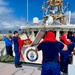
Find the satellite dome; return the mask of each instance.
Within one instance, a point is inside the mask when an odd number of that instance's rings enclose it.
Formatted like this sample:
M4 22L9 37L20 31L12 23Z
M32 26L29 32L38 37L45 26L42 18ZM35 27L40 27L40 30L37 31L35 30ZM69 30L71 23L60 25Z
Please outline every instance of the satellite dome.
M53 17L51 16L50 15L47 21L48 21L48 24L52 24L53 22Z
M33 19L33 23L36 24L38 24L39 20L37 17L34 17Z
M48 19L46 22L46 26L48 26Z

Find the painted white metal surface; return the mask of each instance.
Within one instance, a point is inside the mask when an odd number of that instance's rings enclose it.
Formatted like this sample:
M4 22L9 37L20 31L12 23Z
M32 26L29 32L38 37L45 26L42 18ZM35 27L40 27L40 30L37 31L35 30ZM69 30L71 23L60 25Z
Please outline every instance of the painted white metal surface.
M39 25L41 26L21 26L21 29L28 31L28 30L33 31L46 30L46 31L51 30L57 31L56 32L56 39L59 40L60 35L60 31L75 31L75 25L70 25L72 24L68 25L55 25L45 26ZM37 62L30 62L26 57L26 53L25 54L24 55L26 63L27 62L34 63L39 63L37 64L41 63L42 60L40 58L38 59L40 59L39 62L35 61ZM73 64L75 64L75 60L74 62L75 58L73 55ZM40 51L39 56L40 57L40 55L42 55ZM33 39L34 40L36 36L34 36ZM27 48L26 52L29 51L28 50ZM33 37L29 38L32 39L32 38ZM29 46L28 48L30 48ZM33 35L34 35L34 34L33 33Z
M5 42L4 41L0 41L0 57L2 52L3 55L7 54L6 53L6 49Z
M62 30L62 29L66 31L71 30L75 30L75 25L70 25L72 24L68 25L55 25L45 26L41 25L37 26L21 26L20 28L24 30L32 30L30 31L40 29L38 30L43 29L49 30L50 29L58 30Z
M20 38L23 40L27 39L27 38L26 34L22 34L21 36L20 34Z
M75 55L73 55L73 65L75 65Z
M69 64L68 67L68 75L75 75L75 65L73 65Z

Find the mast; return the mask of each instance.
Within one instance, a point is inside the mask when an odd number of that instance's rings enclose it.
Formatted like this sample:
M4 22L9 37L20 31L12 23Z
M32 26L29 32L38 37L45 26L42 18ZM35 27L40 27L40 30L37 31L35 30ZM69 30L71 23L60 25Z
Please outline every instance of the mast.
M70 25L71 15L71 11L69 11L69 22L68 22Z
M27 0L27 24L29 19L28 18L29 17L28 12L29 12L28 9L28 0Z
M45 9L46 13L43 18L43 22L45 23L51 15L52 19L53 17L53 23L56 24L62 25L66 24L66 17L64 13L64 11L67 7L68 10L68 6L64 6L63 2L65 1L63 0L48 0L46 3L46 7L44 9L44 6L42 10L44 11Z

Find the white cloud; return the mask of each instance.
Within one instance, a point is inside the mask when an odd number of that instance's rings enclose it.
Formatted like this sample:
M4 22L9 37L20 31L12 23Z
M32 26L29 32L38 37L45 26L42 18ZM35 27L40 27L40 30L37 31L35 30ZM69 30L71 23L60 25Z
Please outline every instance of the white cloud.
M5 18L1 17L3 18L0 17L1 21L0 19L0 28L2 29L6 28L4 29L16 29L16 28L21 26L22 24L24 26L26 24L26 20L25 19L21 20L23 19L14 19L16 18L11 16L11 17L6 16Z
M6 29L10 30L11 29L16 29L22 25L24 25L22 26L26 25L26 21L25 18L21 18L19 19L13 15L13 11L15 10L11 10L13 9L8 7L9 5L9 3L4 1L5 0L0 0L0 30Z
M75 11L73 12L71 12L71 16L70 21L71 24L75 24ZM69 15L69 13L67 11L65 14L67 19L68 19Z
M3 15L8 14L13 12L12 9L2 6L0 8L0 15Z
M16 29L21 26L25 26L26 24L26 19L22 17L22 18L19 19L14 16L13 13L15 10L11 10L13 9L8 7L9 5L9 3L4 1L5 0L0 0L0 30L6 29L10 30L11 29ZM71 23L74 24L75 24L75 12L72 12L71 17ZM65 13L67 17L68 19L68 12ZM28 23L31 24L33 23Z
M9 4L3 0L0 0L0 6L7 5Z

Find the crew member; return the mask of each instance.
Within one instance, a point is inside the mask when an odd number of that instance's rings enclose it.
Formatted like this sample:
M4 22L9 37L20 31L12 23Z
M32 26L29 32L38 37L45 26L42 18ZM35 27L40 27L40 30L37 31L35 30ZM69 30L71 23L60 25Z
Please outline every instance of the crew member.
M29 39L25 39L25 40L18 39L19 47L20 56L22 60L24 60L23 53L22 55L21 48L22 50L23 45L28 45L32 43L33 42Z
M71 37L70 36L70 41L73 43L75 43L75 31Z
M48 31L42 43L39 44L36 49L38 51L42 50L43 54L43 58L42 69L41 75L60 75L60 65L58 61L58 55L61 50L67 50L67 46L62 43L57 41L55 37L55 35L53 31L49 31L49 33Z
M18 67L22 67L20 63L20 57L19 46L18 39L19 39L18 35L19 37L18 31L14 31L13 42L14 42L14 46L15 58L15 67L17 68Z
M75 44L75 43L70 42L69 38L68 40L67 38L68 32L66 30L60 38L60 42L61 41L68 46L68 50L66 51L62 51L60 52L61 58L60 64L61 66L61 71L67 73L68 69L68 63L69 65L71 61L70 60L71 56L70 58L70 53L74 50Z
M61 40L64 44L68 45L72 43L69 41L71 40L67 39L68 32L66 31L65 30L63 34L60 38L60 42Z
M8 36L1 40L4 41L5 41L6 49L6 54L12 56L13 56L12 45L12 34L10 33L8 33Z

